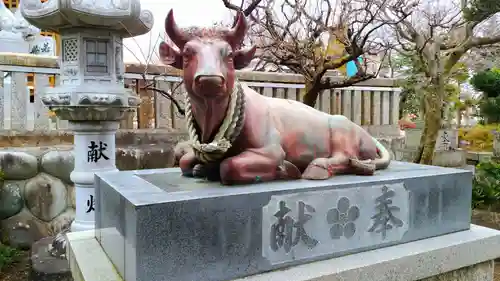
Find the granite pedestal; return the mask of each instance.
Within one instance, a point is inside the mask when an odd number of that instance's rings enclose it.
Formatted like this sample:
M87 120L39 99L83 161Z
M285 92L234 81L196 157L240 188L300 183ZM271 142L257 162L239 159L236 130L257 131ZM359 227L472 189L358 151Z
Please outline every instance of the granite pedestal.
M306 181L276 182L234 187L223 187L216 183L181 177L179 169L144 170L101 173L96 175L96 226L95 237L121 277L126 281L177 280L227 280L319 260L328 259L466 230L470 227L470 210L472 175L470 171L400 162L393 162L388 169L366 177L346 175L323 181Z

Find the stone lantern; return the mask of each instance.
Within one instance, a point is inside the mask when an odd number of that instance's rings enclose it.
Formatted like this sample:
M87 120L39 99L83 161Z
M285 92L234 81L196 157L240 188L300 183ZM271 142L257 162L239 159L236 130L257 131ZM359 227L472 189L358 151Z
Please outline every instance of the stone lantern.
M85 0L72 1L60 0L49 0L43 3L39 0L21 0L21 13L27 21L41 29L54 31L60 34L60 49L62 53L60 59L60 84L53 88L47 88L41 98L42 102L62 120L69 120L70 127L74 132L74 146L75 166L70 178L75 183L76 215L70 231L94 230L95 216L94 172L115 171L115 136L121 119L125 118L125 113L134 110L139 104L139 98L124 87L123 38L136 36L149 32L153 24L152 12L141 9L139 0L101 0L97 1Z

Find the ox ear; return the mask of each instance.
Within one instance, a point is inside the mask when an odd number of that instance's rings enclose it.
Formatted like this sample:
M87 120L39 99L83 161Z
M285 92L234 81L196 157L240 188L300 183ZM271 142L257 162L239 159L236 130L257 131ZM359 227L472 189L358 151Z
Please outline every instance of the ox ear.
M159 54L161 62L166 65L169 65L177 69L182 69L183 67L183 62L182 55L170 45L164 42L161 42L159 46Z
M245 49L241 49L235 52L234 55L233 62L234 60L234 68L239 70L248 66L254 57L256 50L256 46L251 47L253 48Z

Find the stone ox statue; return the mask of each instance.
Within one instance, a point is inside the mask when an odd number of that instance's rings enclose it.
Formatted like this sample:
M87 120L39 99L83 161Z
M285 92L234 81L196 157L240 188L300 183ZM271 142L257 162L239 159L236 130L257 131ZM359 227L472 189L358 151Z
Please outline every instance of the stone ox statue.
M186 108L186 119L190 139L187 148L186 143L179 144L175 149L183 176L206 178L210 180L218 180L227 185L286 179L326 179L338 174L346 173L362 175L372 175L375 170L387 168L392 158L386 148L359 126L342 115L330 115L296 101L263 96L237 80L235 70L246 67L254 57L257 48L241 49L242 42L247 30L247 23L243 14L239 12L235 27L231 30L194 28L182 30L176 25L172 9L166 19L165 26L166 32L179 51L163 41L158 49L163 63L183 70L183 78L187 93Z

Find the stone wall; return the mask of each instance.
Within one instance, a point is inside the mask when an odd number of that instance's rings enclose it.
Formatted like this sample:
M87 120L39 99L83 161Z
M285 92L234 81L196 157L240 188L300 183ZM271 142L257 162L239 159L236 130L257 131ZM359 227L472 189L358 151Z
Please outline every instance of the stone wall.
M73 158L71 150L34 149L24 151L0 151L0 162L3 173L3 183L0 192L0 211L2 242L15 246L26 248L38 239L55 234L68 226L75 216L74 187L69 178L73 163Z
M51 140L58 145L35 147L29 147L23 146L0 149L0 169L3 174L0 184L0 236L3 243L23 248L28 248L36 241L44 237L54 235L69 225L74 218L75 212L75 201L74 186L70 178L70 174L74 166L74 157L70 141L71 135L62 134L61 138ZM146 169L173 167L175 161L173 151L175 144L179 141L185 139L185 135L150 131L146 133L128 132L121 131L117 136L116 163L118 169L123 170ZM35 145L32 141L37 139L35 135L31 137L25 135L10 138L14 143ZM46 141L45 146L50 143L50 138L38 138Z
M35 131L26 131L0 130L0 147L34 147L60 145L73 145L73 132L69 130L57 130ZM125 129L119 129L116 134L116 142L117 146L141 145L150 144L155 144L170 143L187 138L187 134L182 130L160 129L135 129L131 130Z

